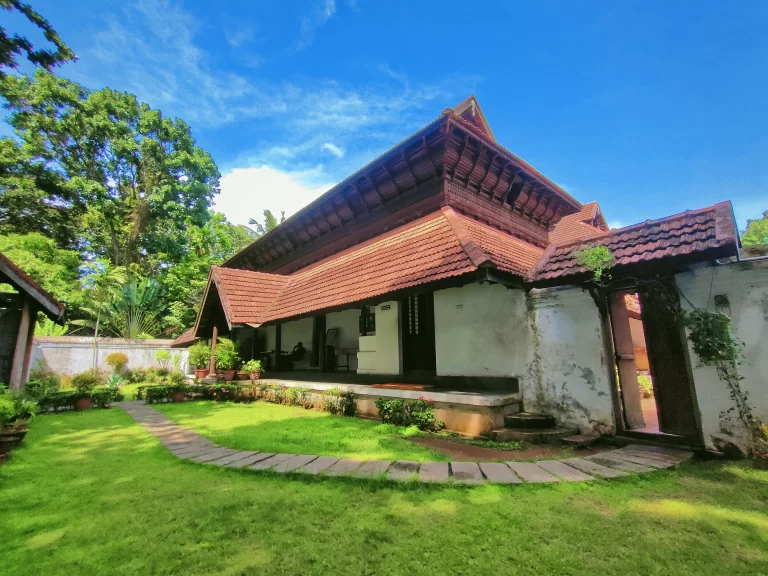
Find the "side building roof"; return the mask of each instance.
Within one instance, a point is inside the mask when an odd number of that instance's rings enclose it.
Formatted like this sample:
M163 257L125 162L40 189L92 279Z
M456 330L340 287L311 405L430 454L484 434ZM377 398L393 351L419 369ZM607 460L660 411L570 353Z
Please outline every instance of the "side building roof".
M45 313L51 320L60 324L64 323L66 307L57 300L8 258L4 254L0 253L0 282L4 282L10 284L20 293L24 293L37 302L39 309Z

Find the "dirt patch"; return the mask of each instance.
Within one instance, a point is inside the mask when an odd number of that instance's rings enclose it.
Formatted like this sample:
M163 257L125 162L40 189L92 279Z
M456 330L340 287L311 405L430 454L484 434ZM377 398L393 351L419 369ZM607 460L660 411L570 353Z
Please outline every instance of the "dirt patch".
M556 459L571 457L583 457L600 453L613 448L600 448L578 449L564 448L560 446L532 446L519 450L507 451L466 444L438 438L411 438L410 441L443 453L458 461L525 460Z

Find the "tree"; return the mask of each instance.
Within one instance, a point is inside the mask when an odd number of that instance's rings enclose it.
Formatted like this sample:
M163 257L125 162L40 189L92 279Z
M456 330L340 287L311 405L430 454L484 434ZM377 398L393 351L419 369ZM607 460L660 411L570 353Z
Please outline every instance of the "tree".
M153 276L163 266L173 265L183 256L179 241L189 226L204 226L209 219L208 209L219 188L219 172L210 155L197 146L188 126L182 120L165 118L161 113L138 101L133 95L108 89L92 92L76 83L38 69L34 78L6 76L0 83L1 94L8 100L9 120L29 160L41 164L61 178L64 189L71 195L64 201L81 218L82 248L93 256L109 259L114 266L132 267L146 276ZM148 254L164 254L166 262L143 258ZM148 262L158 267L148 270Z
M82 308L96 318L92 325L94 330L93 369L97 368L97 340L102 316L107 312L117 292L127 280L127 274L124 267L114 266L108 260L100 259L84 266L83 270L85 274L81 280L83 291L90 299L91 305ZM81 325L92 326L88 321L76 322Z
M32 9L31 5L15 0L0 0L0 8L10 12L19 11L33 24L43 31L45 37L56 49L35 49L33 44L25 37L16 34L11 37L5 28L0 27L0 77L4 74L3 68L17 69L18 65L17 57L24 54L28 61L47 70L66 62L77 58L73 51L63 42L48 21Z
M746 247L751 246L755 246L768 245L768 211L765 211L760 220L748 220L746 229L741 235L741 239L742 245Z
M263 224L251 218L249 221L249 225L255 226L255 233L258 235L262 235L272 230L285 221L285 211L281 211L281 217L279 222L269 209L265 209L263 212L264 220Z

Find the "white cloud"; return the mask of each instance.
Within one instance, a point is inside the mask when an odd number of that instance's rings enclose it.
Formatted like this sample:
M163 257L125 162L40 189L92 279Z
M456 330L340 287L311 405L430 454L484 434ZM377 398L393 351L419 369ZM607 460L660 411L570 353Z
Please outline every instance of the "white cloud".
M310 15L303 17L301 23L301 37L296 46L296 50L301 50L311 45L314 40L317 30L325 24L334 14L336 10L335 0L321 0Z
M285 211L286 218L295 213L332 187L334 183L324 174L321 167L311 170L296 172L284 171L268 165L261 165L253 167L232 169L223 175L220 182L221 193L215 199L213 209L223 213L231 223L246 225L251 218L261 221L263 210L268 209L279 218L280 212Z
M622 228L626 226L623 222L616 220L607 222L609 229L613 229Z
M322 149L329 152L338 158L342 158L345 154L345 150L334 144L330 142L327 142L322 145Z

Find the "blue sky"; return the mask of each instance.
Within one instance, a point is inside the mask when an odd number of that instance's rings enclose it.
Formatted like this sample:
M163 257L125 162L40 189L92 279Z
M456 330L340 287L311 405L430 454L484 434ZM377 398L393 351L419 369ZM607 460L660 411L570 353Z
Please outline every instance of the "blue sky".
M217 206L234 222L243 223L266 208L292 213L341 179L474 92L498 140L583 202L598 200L609 222L624 225L732 199L740 225L768 209L768 33L768 2L450 2L335 0L220 2L152 0L127 1L35 0L32 5L48 18L81 59L58 72L95 89L106 86L133 92L152 106L188 121L200 145L212 154L224 176Z

